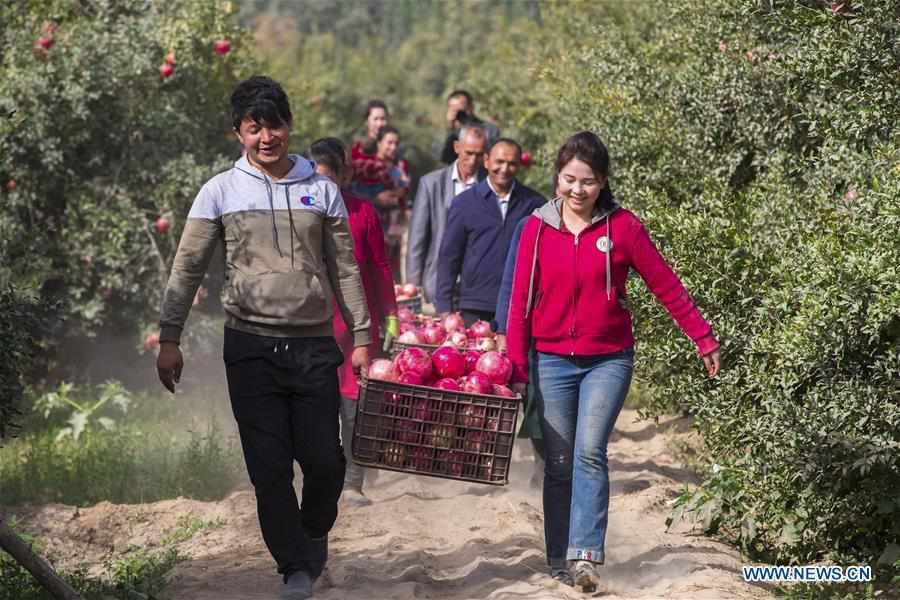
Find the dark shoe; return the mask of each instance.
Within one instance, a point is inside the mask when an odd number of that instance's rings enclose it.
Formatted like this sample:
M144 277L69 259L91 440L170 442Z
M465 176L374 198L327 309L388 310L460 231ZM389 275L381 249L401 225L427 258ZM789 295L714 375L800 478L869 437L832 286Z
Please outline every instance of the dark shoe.
M282 588L279 596L281 600L305 600L312 597L312 590L313 580L308 573L301 571L297 571L290 575Z
M571 574L568 569L564 568L551 568L551 578L556 581L560 583L570 587L574 587L575 583L573 578Z

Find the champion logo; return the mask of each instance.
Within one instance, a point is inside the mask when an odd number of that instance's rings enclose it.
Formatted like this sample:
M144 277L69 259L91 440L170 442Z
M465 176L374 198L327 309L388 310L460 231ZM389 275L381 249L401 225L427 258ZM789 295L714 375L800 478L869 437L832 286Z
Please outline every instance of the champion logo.
M315 203L315 198L312 196L307 196L301 196L300 199L300 203L305 206L313 206Z

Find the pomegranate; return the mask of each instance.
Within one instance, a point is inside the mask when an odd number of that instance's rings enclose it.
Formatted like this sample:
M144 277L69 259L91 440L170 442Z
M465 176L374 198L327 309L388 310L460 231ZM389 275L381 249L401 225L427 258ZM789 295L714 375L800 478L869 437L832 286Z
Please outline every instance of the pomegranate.
M403 322L409 322L415 320L415 316L412 310L407 307L400 307L397 312L398 321Z
M411 283L404 283L401 289L401 293L405 294L411 297L418 295L418 290L417 286Z
M464 333L460 331L453 331L448 335L447 342L451 345L461 350L465 350L468 345L468 339Z
M474 322L470 329L472 334L476 338L480 338L493 337L494 335L490 323L486 321L481 320Z
M420 398L415 400L413 407L413 419L420 421L435 421L431 403L428 399Z
M432 362L434 367L434 371L442 378L450 378L455 379L465 375L466 363L464 355L453 347L443 346L432 352Z
M388 443L382 450L382 461L385 465L399 467L403 465L406 459L407 453L405 446L399 443Z
M496 340L490 337L483 337L477 339L475 347L479 352L485 352L496 351L497 347Z
M368 378L389 381L396 381L396 374L394 370L394 366L390 360L384 359L375 359L370 365L368 371Z
M416 470L425 471L432 471L433 450L425 447L415 447L409 454L409 459L410 467Z
M463 386L463 391L471 393L482 394L493 394L492 382L487 374L476 370L466 376Z
M400 322L398 329L401 334L408 332L406 331L411 331L418 336L416 332L417 328L415 324L410 322Z
M504 385L508 383L512 374L512 362L504 355L494 351L490 351L485 353L481 356L476 364L476 372L481 372L488 376L492 384Z
M143 345L145 349L149 350L154 348L159 345L159 340L160 336L159 332L151 332L146 335L144 339Z
M442 327L432 324L423 328L421 332L421 337L426 344L435 345L440 345L444 340L446 336L446 332Z
M483 425L486 412L485 406L467 405L463 407L458 416L458 423L462 426L466 427L479 428Z
M489 453L493 452L493 447L496 437L493 433L485 431L480 431L476 430L467 432L464 442L464 449L473 452L484 452Z
M413 372L419 375L420 383L425 381L431 376L433 368L431 358L427 352L419 348L408 348L400 352L395 360L400 373L404 374L408 372Z
M416 385L424 385L424 379L420 373L413 371L406 371L401 374L396 380L398 383Z
M464 353L466 364L466 374L468 374L475 370L476 365L478 360L481 356L481 353L475 350L469 350Z
M431 445L440 448L449 448L452 446L456 433L455 427L448 425L433 425L428 431L426 435L426 440Z
M511 398L515 398L516 394L508 387L504 385L493 384L493 394L499 396L507 397Z
M451 313L443 320L443 325L448 334L455 331L465 331L465 325L462 316L456 313Z
M463 472L465 457L462 452L455 450L439 452L436 459L444 464L443 465L447 473L454 476L461 476Z
M397 424L397 438L399 441L413 444L419 443L420 433L418 424L412 421L399 421Z
M453 391L461 391L461 387L456 379L450 378L442 378L435 383L433 387L446 390Z
M417 330L411 329L402 333L397 339L398 342L405 344L422 344L423 342Z

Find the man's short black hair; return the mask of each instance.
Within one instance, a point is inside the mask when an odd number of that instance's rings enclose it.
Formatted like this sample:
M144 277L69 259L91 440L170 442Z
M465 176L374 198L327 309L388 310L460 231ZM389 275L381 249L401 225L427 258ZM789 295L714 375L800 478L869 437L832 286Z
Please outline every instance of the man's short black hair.
M268 77L262 76L254 76L237 84L231 96L231 103L233 126L238 131L242 122L248 117L260 124L274 127L292 124L292 115L288 98L280 84Z
M499 144L504 144L512 146L516 149L517 153L520 157L523 151L521 145L517 142L510 138L502 137L497 139L492 143L488 149L488 155L492 149Z
M467 90L461 89L456 89L451 92L447 97L448 101L456 97L463 97L466 99L467 105L470 109L473 105L473 98L471 94Z

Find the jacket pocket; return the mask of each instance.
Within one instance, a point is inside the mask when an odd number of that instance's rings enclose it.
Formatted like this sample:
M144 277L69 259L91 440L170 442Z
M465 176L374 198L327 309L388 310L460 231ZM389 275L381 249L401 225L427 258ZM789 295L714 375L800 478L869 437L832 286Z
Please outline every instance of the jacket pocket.
M253 275L234 270L230 274L230 282L226 289L224 304L232 313L241 318L271 324L282 324L296 326L319 324L331 319L332 315L330 292L322 283L320 273L307 270L301 270L285 273L278 272Z

